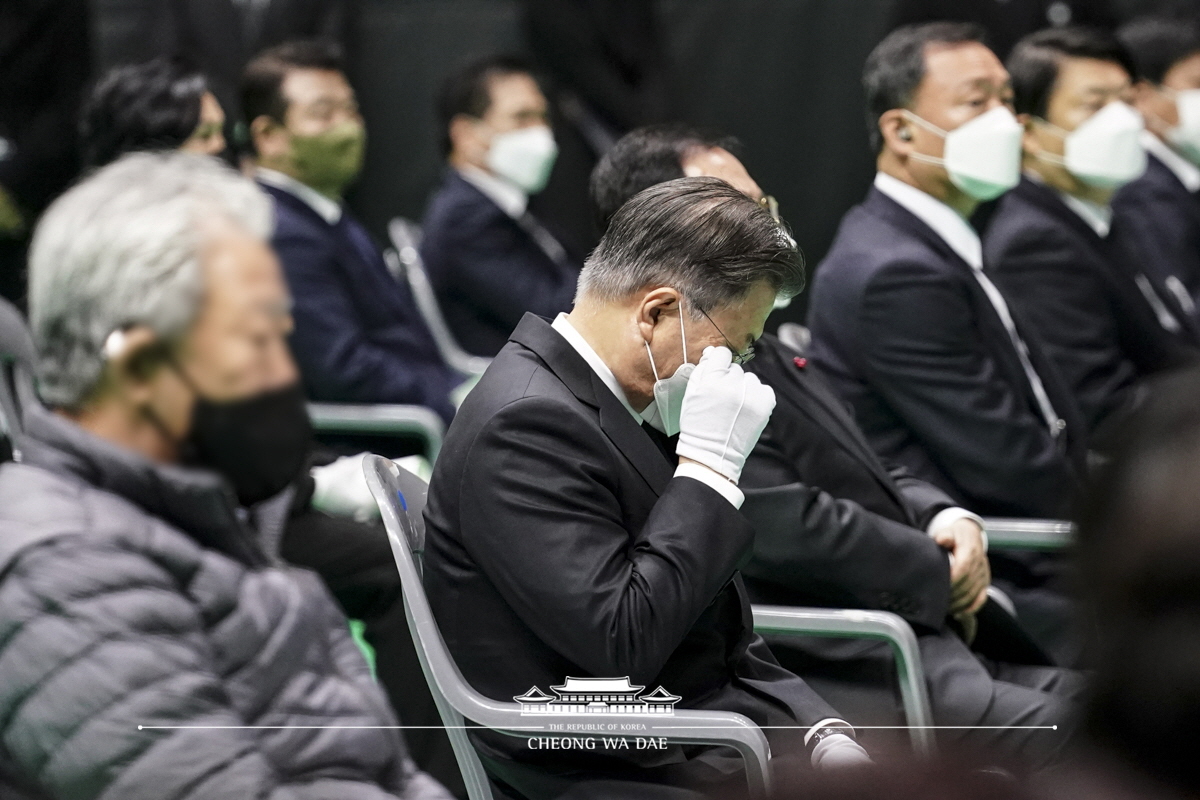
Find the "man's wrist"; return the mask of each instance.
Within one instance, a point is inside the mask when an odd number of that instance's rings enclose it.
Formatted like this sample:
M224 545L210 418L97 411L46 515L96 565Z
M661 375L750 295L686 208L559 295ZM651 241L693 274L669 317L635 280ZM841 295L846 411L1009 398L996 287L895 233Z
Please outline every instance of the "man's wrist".
M813 725L806 733L804 737L804 745L810 755L820 741L834 735L845 735L852 739L855 738L854 729L849 723L838 718L827 718Z
M984 520L980 516L960 507L951 507L942 510L935 515L926 528L927 535L933 536L936 532L963 519L971 520L977 524L981 532L982 546L985 553L988 549L988 542Z
M684 477L696 480L707 485L731 503L735 509L740 509L744 499L744 493L731 481L727 477L705 465L688 458L681 457L673 477Z

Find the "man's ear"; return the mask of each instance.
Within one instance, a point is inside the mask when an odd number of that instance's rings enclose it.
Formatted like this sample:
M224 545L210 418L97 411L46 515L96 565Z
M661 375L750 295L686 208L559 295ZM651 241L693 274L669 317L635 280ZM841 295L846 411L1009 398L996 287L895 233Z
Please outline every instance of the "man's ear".
M134 389L147 383L165 362L169 352L167 344L148 326L137 325L111 332L105 342L103 350L108 371L109 380Z
M1037 124L1032 115L1027 113L1023 113L1016 115L1017 119L1024 129L1022 140L1023 151L1027 155L1035 155L1042 152L1042 148L1041 143L1038 137Z
M642 298L637 310L637 322L644 341L652 342L654 330L664 313L678 313L680 309L680 296L678 290L666 286L656 288L645 293Z
M281 156L287 150L287 130L283 124L267 115L260 115L250 122L249 129L250 137L258 157L269 160Z
M885 144L885 148L898 155L906 157L913 151L914 126L901 109L892 109L881 115L878 122L879 130Z
M451 153L470 162L476 162L482 159L486 150L486 145L479 131L480 119L461 113L454 116L450 123L448 133L451 144Z

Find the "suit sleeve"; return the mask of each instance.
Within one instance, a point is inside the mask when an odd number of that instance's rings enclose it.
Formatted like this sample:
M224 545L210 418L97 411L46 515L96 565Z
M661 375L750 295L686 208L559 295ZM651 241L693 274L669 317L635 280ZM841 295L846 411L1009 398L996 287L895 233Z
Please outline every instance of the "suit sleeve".
M454 415L448 396L455 382L449 370L442 364L378 345L368 338L344 286L336 260L323 242L301 236L277 236L273 244L286 270L294 304L293 311L295 326L291 339L292 349L307 383L316 398L334 398L343 402L416 404L430 407L447 420ZM395 320L395 325L416 324L415 320Z
M427 258L427 263L443 265L434 276L440 291L449 291L467 299L476 308L506 327L515 328L527 311L548 318L571 309L579 272L555 267L536 248L534 243L524 240L508 219L489 219L480 226L450 230L441 242L426 242L425 247L443 247L447 250L436 258Z
M745 575L823 599L828 606L889 610L913 623L934 629L940 628L948 611L950 589L948 560L944 551L924 533L874 513L851 500L836 498L819 488L803 483L786 453L786 436L773 435L774 419L747 463L743 484L746 496L742 511L755 529L753 557L741 570Z
M719 493L699 482L682 476L671 479L640 530L628 530L606 440L596 427L551 400L533 397L516 401L498 412L478 435L470 449L459 493L462 543L508 603L541 640L594 675L629 675L634 682L652 681L701 614L735 572L736 565L752 544L751 527Z
M214 667L214 656L199 609L181 592L175 579L148 559L107 546L92 546L73 537L31 547L13 566L0 588L0 708L7 710L0 723L4 751L15 772L49 798L121 800L251 798L267 800L387 799L396 797L374 784L316 774L282 775L249 730L206 730L188 726L243 726Z
M917 525L923 532L936 515L941 511L958 505L948 494L938 487L913 475L903 466L896 464L887 464L885 467L917 520Z
M865 289L859 310L862 340L871 344L860 353L864 372L873 387L928 451L940 469L985 508L1060 508L1070 495L1073 473L1042 420L1019 393L982 345L974 313L966 293L934 268L914 262L894 262L876 274Z

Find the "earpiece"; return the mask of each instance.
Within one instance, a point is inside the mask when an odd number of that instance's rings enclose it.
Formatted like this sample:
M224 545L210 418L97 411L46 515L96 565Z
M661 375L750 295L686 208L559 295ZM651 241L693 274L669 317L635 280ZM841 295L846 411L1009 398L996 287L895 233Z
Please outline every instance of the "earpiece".
M912 140L912 134L910 130L906 128L900 130L898 134L899 138L903 141L908 142Z

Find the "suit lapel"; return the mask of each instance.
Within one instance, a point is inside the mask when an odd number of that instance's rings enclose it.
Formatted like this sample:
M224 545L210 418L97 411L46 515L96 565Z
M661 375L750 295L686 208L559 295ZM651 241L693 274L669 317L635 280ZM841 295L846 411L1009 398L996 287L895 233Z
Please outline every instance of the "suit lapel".
M893 500L907 513L907 505L899 495L893 482L876 455L870 448L848 411L829 392L825 391L808 375L794 365L790 350L781 343L775 355L785 375L811 402L796 404L801 412L812 419L821 427L841 433L836 437L846 450L859 459Z
M1027 404L1040 418L1041 412L1030 381L1003 320L974 273L974 268L960 257L935 231L906 209L877 190L872 189L874 203L869 203L869 208L888 223L902 231L918 237L947 263L966 277L966 284L975 300L974 304L979 314L980 330L986 340L991 339L997 342L989 350L1022 393ZM1057 372L1041 355L1036 336L1022 321L1014 308L1008 303L1009 312L1019 337L1029 345L1031 362L1045 388L1056 411L1072 426L1079 420L1070 413L1074 402L1069 393L1063 393L1057 381ZM1029 179L1023 179L1021 185L1013 192L1020 192ZM1087 225L1076 216L1079 225Z
M655 493L661 495L674 474L673 467L656 444L575 349L551 327L548 321L531 313L527 313L510 338L533 351L580 401L598 410L600 427Z

